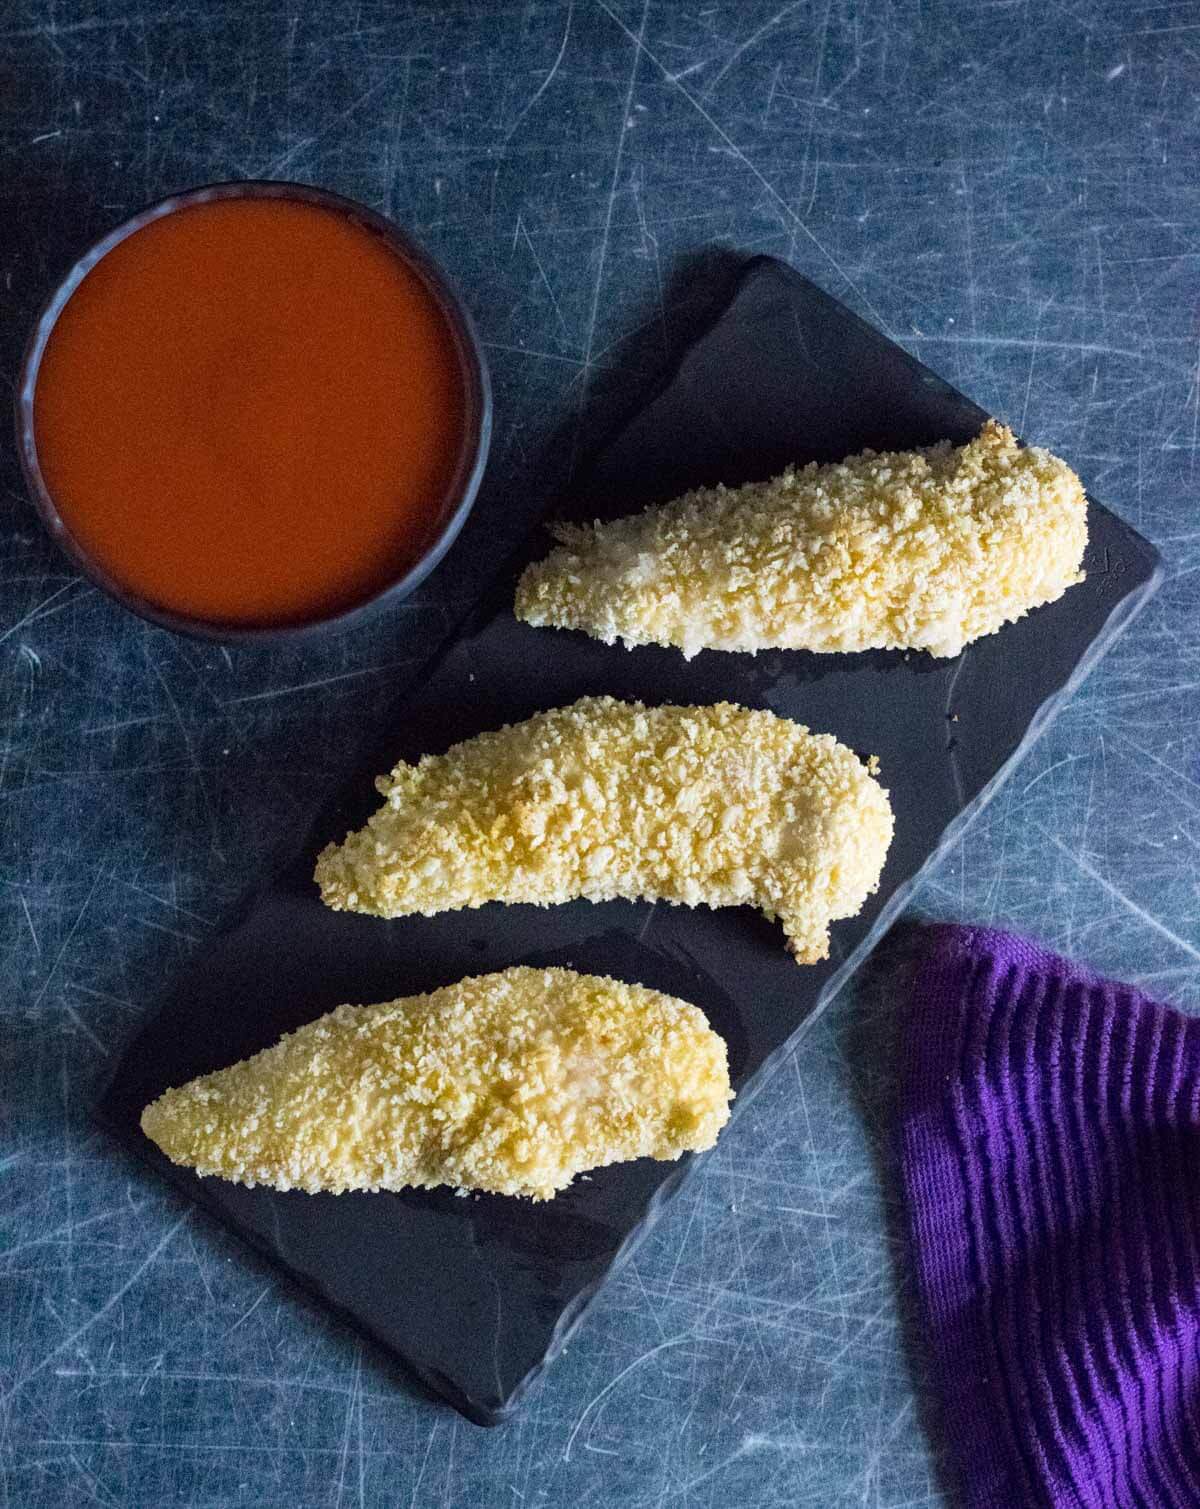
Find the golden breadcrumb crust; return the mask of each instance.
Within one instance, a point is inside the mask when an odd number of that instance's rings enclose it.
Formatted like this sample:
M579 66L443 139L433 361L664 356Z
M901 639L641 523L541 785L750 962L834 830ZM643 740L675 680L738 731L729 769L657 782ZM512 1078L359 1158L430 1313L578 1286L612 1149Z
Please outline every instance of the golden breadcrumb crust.
M647 706L605 697L590 697L458 744L445 754L402 765L377 783L387 801L364 828L320 854L315 876L328 906L387 917L479 906L488 902L557 904L580 896L596 901L625 897L718 907L748 903L781 922L796 958L805 963L827 956L829 921L856 914L879 880L894 825L887 794L855 755L829 735L815 735L782 717L725 703L707 707Z
M695 1006L644 987L561 969L514 967L422 995L368 1007L341 1006L249 1059L168 1091L144 1110L141 1128L173 1162L240 1183L315 1193L448 1186L547 1200L583 1171L642 1156L665 1160L713 1145L729 1114L730 1089L725 1045Z
M604 643L676 645L689 657L704 648L754 652L772 647L830 652L909 647L948 657L1083 580L1081 564L1086 544L1086 503L1080 480L1066 464L1041 448L1020 448L1010 430L991 420L972 443L895 453L864 452L833 465L812 464L764 483L703 489L611 524L555 527L560 546L524 571L516 592L515 615L533 625L581 629Z

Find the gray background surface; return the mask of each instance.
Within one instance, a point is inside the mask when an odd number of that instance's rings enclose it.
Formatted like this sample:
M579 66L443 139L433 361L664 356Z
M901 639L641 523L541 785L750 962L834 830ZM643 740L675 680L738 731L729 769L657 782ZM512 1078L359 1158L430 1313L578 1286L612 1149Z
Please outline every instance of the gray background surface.
M1197 509L1200 5L923 0L402 6L9 3L0 10L0 359L9 381L34 310L75 250L148 199L193 182L240 176L292 177L331 186L403 219L456 276L482 328L498 399L493 459L481 501L458 547L419 597L379 624L315 647L223 651L142 626L78 579L48 543L23 496L9 446L0 460L0 1084L0 1505L815 1505L902 1509L945 1502L920 1352L910 1346L890 1149L893 1044L905 948L894 945L818 1021L613 1285L515 1424L488 1434L414 1395L383 1363L93 1132L87 1114L99 1083L170 977L379 728L386 710L599 432L656 375L724 285L728 250L783 255L1021 432L1071 458L1091 489L1163 548L1169 583L919 897L924 913L1015 925L1182 1004L1200 1006L1200 513Z

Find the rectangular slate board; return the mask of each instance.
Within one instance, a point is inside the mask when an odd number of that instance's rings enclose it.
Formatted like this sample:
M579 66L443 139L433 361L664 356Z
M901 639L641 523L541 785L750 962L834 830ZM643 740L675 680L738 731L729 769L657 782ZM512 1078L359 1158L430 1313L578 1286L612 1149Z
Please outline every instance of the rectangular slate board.
M387 1000L516 963L559 963L644 983L697 1003L727 1042L738 1105L901 910L918 874L963 827L1040 734L1058 706L1154 591L1161 574L1155 549L1104 508L1090 501L1086 584L949 661L891 651L838 656L776 651L755 657L704 652L689 663L672 649L607 647L576 633L532 629L511 617L513 567L404 712L378 762L318 825L291 865L195 961L159 1015L132 1045L96 1113L110 1131L327 1305L359 1326L473 1421L499 1424L564 1343L603 1281L654 1219L695 1163L639 1162L598 1171L546 1205L442 1191L322 1196L243 1189L172 1167L138 1131L140 1109L165 1088L248 1055L338 1003ZM314 854L377 806L371 778L392 764L586 694L603 692L653 703L730 700L774 710L879 758L896 814L896 834L879 891L858 918L834 924L831 959L802 968L785 951L781 930L747 909L717 911L617 902L542 909L513 905L390 922L329 912L319 902L311 877ZM789 463L973 437L985 413L832 298L774 258L747 262L729 303L651 400L604 451L572 509L583 516L612 517L700 484L764 479Z

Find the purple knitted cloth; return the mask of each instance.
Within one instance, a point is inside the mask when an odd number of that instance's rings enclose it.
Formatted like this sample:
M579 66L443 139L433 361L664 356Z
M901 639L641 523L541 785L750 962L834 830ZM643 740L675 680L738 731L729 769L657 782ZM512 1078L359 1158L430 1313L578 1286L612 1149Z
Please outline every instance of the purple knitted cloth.
M969 1509L1022 1509L1026 1506L1196 1509L1200 1496L1200 1023L1007 933L946 926L933 930L932 949L917 977L902 1069L902 1163L911 1251L949 1438Z

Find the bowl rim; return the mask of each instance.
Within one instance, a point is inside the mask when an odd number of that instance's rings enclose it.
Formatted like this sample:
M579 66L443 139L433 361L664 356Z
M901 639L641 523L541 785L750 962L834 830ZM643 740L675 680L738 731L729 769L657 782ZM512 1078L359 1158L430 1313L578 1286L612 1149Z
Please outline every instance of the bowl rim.
M51 538L90 581L134 614L156 625L193 638L226 643L264 643L315 638L364 624L412 593L437 567L456 539L475 502L488 457L492 427L492 396L489 372L476 326L453 282L418 241L395 221L359 202L328 189L290 181L249 179L218 182L172 193L144 206L87 246L58 281L40 309L22 355L14 396L16 448L28 493ZM464 424L458 459L446 490L442 521L416 559L396 577L351 605L316 617L258 625L186 616L147 599L113 577L73 536L42 473L34 423L36 388L44 352L62 311L86 276L118 244L160 218L200 205L235 199L281 199L311 204L341 213L382 239L417 275L448 321L463 382Z

